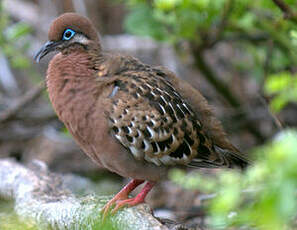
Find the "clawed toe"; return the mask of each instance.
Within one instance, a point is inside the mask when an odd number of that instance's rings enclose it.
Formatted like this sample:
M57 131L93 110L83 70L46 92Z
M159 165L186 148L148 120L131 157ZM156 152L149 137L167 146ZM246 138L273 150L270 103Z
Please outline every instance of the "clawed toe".
M105 204L101 211L101 212L103 216L103 220L105 220L109 212L110 208L114 205L115 201L111 200L106 204Z
M101 212L103 215L103 220L106 220L105 219L109 213L113 215L120 209L127 205L127 206L131 207L144 202L144 200L147 194L151 189L154 185L154 182L147 182L147 183L136 197L128 199L128 194L137 186L142 183L143 183L143 180L132 180L129 184L122 189L114 198L107 202L107 204L102 208Z
M112 200L107 203L103 208L101 211L103 214L103 219L105 219L109 213L112 215L113 215L118 211L126 206L131 207L144 202L142 199L138 199L138 197L134 197L136 198L132 198L123 200Z
M129 207L134 206L133 203L133 202L135 198L130 198L132 199L121 200L117 201L115 207L112 209L111 214L113 215L119 210L127 205Z

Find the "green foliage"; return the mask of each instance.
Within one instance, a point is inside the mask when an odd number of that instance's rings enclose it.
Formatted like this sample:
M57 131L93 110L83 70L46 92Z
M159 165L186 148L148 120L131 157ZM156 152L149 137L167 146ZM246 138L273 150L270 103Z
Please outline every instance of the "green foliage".
M222 229L237 226L248 226L257 229L268 229L272 230L287 229L293 229L292 225L297 212L297 199L296 195L297 183L297 130L286 130L281 133L271 142L255 150L258 160L243 173L235 170L228 170L219 172L217 177L203 176L198 173L185 174L183 171L177 170L172 171L170 177L173 181L187 188L194 189L199 189L205 192L211 193L215 193L215 197L211 199L208 208L211 219L211 224L213 228Z
M25 69L31 67L31 63L27 57L23 54L29 49L29 43L23 39L31 32L31 28L26 24L22 22L12 23L12 22L0 3L0 52L6 56L10 62L13 68Z
M127 0L127 4L130 11L125 21L125 27L128 32L138 35L146 36L150 36L156 39L174 44L178 44L181 41L187 41L191 46L190 51L194 52L192 47L199 47L199 50L210 49L219 41L232 42L241 52L246 61L239 60L228 60L235 70L244 72L255 78L261 84L267 75L282 75L283 71L294 72L293 66L297 65L297 27L296 20L284 20L282 11L270 0L247 1L243 0L155 0L150 1L140 0ZM277 111L295 96L287 96L278 92L279 95L272 104L272 108ZM296 2L292 0L286 1L293 12L297 12ZM284 98L279 99L281 94Z
M165 35L162 28L159 24L152 16L152 12L150 8L146 5L145 4L142 4L135 6L133 11L131 12L130 17L126 19L125 25L130 28L137 24L137 27L134 28L134 33L140 35L146 35L157 38L157 39L162 40L165 38Z
M292 75L291 73L287 72L279 72L281 73L271 75L267 78L264 89L267 95L274 95L274 97L271 102L270 105L272 110L276 112L278 112L286 106L289 102L293 102L297 103L297 75Z
M206 0L200 1L162 0L154 0L152 8L146 1L130 1L131 10L126 20L125 26L128 31L140 35L149 35L159 40L172 41L172 42L179 41L181 38L191 40L195 40L199 38L198 31L209 27L220 13L223 1L210 1ZM140 13L145 11L145 14ZM143 28L140 31L139 27Z
M222 29L224 34L229 36L239 32L246 35L252 32L259 32L263 29L261 25L265 23L271 24L271 19L276 20L272 23L279 23L271 26L277 26L288 33L291 26L290 22L277 20L282 16L278 8L269 0L261 0L256 2L252 2L243 0L218 0L214 1L210 0L165 0L141 1L129 0L128 3L130 13L127 18L126 28L129 32L144 35L156 35L152 37L159 39L163 38L170 41L177 41L181 39L192 40L198 40L211 30ZM221 22L227 19L228 21L224 28L216 28L222 25ZM159 25L157 28L150 28L152 20ZM138 30L139 25L147 28L140 33ZM138 12L143 10L148 13L139 16ZM151 31L156 30L151 34L147 34L146 31ZM168 35L165 37L160 35Z

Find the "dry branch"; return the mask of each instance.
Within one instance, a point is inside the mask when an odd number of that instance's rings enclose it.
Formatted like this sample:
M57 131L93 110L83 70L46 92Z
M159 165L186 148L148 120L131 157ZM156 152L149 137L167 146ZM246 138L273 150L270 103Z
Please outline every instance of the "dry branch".
M13 117L22 109L30 103L40 96L42 92L45 88L45 82L42 82L30 90L17 100L17 102L5 111L0 114L0 123L4 123L9 120Z

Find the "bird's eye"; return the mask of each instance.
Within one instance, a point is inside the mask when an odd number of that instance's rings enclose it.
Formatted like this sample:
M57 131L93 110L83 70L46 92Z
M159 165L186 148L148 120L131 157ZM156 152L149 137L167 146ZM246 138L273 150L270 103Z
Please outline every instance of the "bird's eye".
M64 32L63 36L63 40L69 40L75 35L75 31L74 31L71 29L66 29Z

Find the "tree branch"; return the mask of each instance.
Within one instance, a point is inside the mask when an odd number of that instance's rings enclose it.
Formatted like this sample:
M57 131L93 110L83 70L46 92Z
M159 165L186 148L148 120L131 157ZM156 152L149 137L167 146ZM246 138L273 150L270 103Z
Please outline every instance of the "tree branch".
M5 111L0 114L0 123L4 123L8 121L14 117L18 112L30 103L40 96L42 92L45 88L45 82L42 82L27 92L20 98L17 101L17 102Z
M225 83L220 80L216 77L214 73L205 61L203 56L200 51L196 51L196 49L193 54L194 54L195 60L195 64L198 68L203 74L207 79L208 82L215 88L217 92L225 98L232 107L240 107L241 104L236 97L233 96L233 94L225 84Z
M215 37L213 41L211 42L210 47L217 43L218 42L222 39L223 35L225 29L228 24L229 18L232 12L234 3L234 0L230 0L228 1L227 1L224 7L223 13L221 19L221 20L217 27Z
M277 5L284 14L284 18L287 19L288 19L294 22L295 23L297 23L297 16L296 12L295 12L290 8L288 4L287 4L282 0L272 0L275 4L276 5Z

